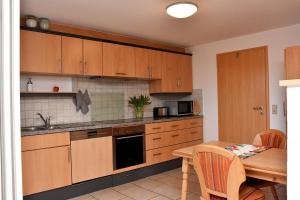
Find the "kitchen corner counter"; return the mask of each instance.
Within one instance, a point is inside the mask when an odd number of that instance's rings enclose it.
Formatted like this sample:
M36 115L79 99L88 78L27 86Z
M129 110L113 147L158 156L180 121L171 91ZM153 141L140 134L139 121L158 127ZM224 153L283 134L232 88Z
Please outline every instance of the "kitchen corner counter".
M24 131L21 131L21 136L31 136L36 135L47 134L63 132L69 132L76 131L93 129L106 128L110 128L122 126L129 126L147 124L164 122L171 121L185 120L188 119L203 118L203 115L192 115L194 116L175 117L163 118L159 119L155 119L151 117L145 118L143 120L129 119L114 120L90 122L76 123L65 124L55 125L57 128L56 128L49 130Z

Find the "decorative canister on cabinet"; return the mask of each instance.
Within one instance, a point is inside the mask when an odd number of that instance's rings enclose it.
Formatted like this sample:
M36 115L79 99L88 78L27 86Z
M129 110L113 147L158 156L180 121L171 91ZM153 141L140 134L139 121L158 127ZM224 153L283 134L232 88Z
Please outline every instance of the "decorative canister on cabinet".
M40 29L44 30L48 30L49 28L49 19L47 18L39 18L39 25Z
M32 28L36 28L37 26L37 18L35 16L31 15L26 15L25 18L25 22L26 26Z

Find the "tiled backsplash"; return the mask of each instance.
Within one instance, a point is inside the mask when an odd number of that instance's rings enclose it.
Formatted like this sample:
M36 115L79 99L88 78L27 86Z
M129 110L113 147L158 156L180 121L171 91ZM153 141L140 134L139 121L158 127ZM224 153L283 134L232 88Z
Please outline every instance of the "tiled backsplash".
M45 116L51 116L51 124L72 123L93 121L129 118L134 118L134 113L132 108L128 104L128 100L130 96L143 94L145 95L149 95L149 83L146 81L132 80L110 79L103 78L99 79L79 78L77 80L77 87L83 92L87 89L90 95L92 102L93 103L89 106L90 110L87 114L82 114L81 111L77 112L71 96L44 96L40 97L36 96L30 97L32 96L21 97L21 122L22 126L32 126L41 125L42 121L36 113L41 113ZM202 103L202 95L201 90L195 90L192 95L175 94L169 95L156 95L150 96L152 104L145 107L144 116L147 117L152 117L152 108L158 106L162 106L165 100L177 100L198 98Z

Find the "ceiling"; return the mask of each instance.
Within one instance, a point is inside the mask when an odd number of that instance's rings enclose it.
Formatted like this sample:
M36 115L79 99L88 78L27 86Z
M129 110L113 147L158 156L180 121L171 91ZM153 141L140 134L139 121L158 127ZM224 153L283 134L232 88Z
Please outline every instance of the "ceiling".
M290 25L300 23L300 0L192 0L189 2L194 2L198 4L199 8L198 12L190 18L182 19L173 18L167 15L165 11L166 6L177 1L177 0L21 0L21 15L32 14L38 17L48 17L51 21L80 26L100 30L105 32L118 33L125 35L134 36L141 38L161 41L186 47L252 33Z

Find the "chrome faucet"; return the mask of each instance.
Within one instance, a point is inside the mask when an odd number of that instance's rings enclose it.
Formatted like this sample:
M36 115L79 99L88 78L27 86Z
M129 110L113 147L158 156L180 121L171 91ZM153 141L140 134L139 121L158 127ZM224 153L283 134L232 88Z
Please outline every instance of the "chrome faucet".
M41 113L37 113L37 116L38 114L44 123L44 126L47 130L50 126L50 116L49 116L45 118L43 116Z

